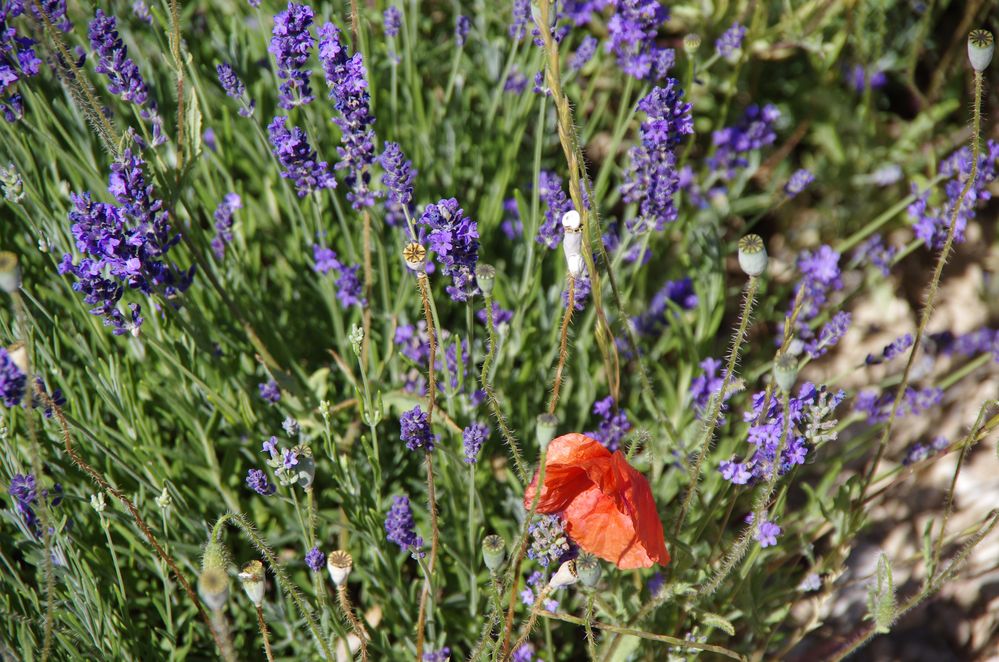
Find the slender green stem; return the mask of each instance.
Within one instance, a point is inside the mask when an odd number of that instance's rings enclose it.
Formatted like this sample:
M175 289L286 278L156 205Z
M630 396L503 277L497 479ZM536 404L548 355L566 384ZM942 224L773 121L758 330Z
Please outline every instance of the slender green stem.
M432 455L428 452L425 456L427 475L427 482L429 510L431 525L431 545L430 556L427 566L427 572L420 598L417 626L416 659L422 661L424 641L424 625L427 613L427 607L430 597L439 543L439 529L436 505L436 497Z
M497 352L498 343L491 295L485 295L484 299L488 329L488 341L489 347L481 369L480 382L485 393L492 414L496 421L502 436L511 453L518 476L521 481L526 481L527 475L523 458L516 438L512 432L501 409L491 381L490 370Z

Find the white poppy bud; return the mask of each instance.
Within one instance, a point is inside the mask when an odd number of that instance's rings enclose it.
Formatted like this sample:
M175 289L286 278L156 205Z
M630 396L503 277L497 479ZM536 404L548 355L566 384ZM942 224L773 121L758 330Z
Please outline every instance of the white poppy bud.
M576 569L576 565L574 560L569 560L562 564L558 570L550 580L549 585L553 590L574 584L578 581L578 575Z
M264 566L259 560L255 560L244 565L242 571L238 574L238 578L247 596L255 607L260 607L263 602L265 590L265 585Z
M971 32L968 39L968 54L969 60L973 69L978 72L983 72L989 65L993 57L994 49L995 45L992 33L986 30L979 29Z
M329 554L327 558L327 568L331 578L335 586L339 587L345 583L352 569L352 558L350 554L342 550L338 550Z

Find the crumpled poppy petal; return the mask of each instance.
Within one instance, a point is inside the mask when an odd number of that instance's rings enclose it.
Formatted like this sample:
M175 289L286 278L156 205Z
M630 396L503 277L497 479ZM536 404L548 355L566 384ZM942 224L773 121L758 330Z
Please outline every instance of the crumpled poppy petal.
M584 435L573 433L555 439L550 444L546 461L545 477L536 511L544 513L562 513L568 535L583 549L624 568L649 567L655 563L666 564L670 559L665 543L662 524L648 483L644 476L632 467L620 451L611 454L602 444ZM537 483L537 474L525 493L524 506L530 509Z

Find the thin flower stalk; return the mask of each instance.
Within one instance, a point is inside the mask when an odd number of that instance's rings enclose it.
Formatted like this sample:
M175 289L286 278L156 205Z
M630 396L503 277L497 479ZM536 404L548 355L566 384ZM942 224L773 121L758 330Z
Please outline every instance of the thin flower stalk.
M258 627L263 641L265 654L268 662L274 662L273 653L271 647L269 632L264 616L262 606L256 606L255 610L257 615Z
M548 413L554 415L557 408L563 376L564 369L568 356L568 331L574 310L575 278L570 274L568 278L568 302L565 309L561 326L558 362L553 381Z
M417 624L416 660L422 660L424 640L424 625L426 620L427 606L430 596L438 549L439 539L439 533L432 454L427 452L425 456L427 475L428 498L431 527L431 549L430 556L427 566L427 571L420 599ZM431 362L431 374L434 366Z
M883 429L875 456L864 477L859 502L863 503L866 492L885 452L897 414L907 392L911 372L933 311L943 269L950 256L957 228L957 217L964 200L974 185L978 172L981 125L981 106L983 86L983 72L975 70L974 74L973 115L971 138L971 169L967 180L957 199L954 203L946 239L939 253L934 271L926 291L925 302L921 312L920 320L891 409L888 420Z
M368 658L368 633L360 621L354 613L347 590L346 582L337 587L337 594L338 604L344 616L348 621L355 635L358 639L360 643L360 654L362 662L366 662Z
M530 610L529 616L527 621L521 629L520 635L513 647L513 650L517 650L526 642L533 632L543 601L547 599L552 590L550 585L546 585L539 592Z
M492 415L496 421L504 441L509 449L519 478L522 482L528 479L523 457L517 440L510 428L495 392L490 374L497 351L498 341L495 325L492 296L487 293L484 297L484 302L488 328L488 337L489 349L483 362L480 377L480 382L485 393Z

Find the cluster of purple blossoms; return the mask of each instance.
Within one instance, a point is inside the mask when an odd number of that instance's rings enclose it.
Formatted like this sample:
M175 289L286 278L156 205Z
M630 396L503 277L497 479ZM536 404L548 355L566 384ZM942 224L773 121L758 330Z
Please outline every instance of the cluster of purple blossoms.
M240 196L232 192L226 194L214 212L215 227L216 233L210 243L211 248L216 258L220 261L225 258L225 246L234 240L232 232L234 212L243 207Z
M245 481L247 486L262 496L269 496L275 493L276 487L268 481L267 475L263 470L257 469L249 469Z
M431 650L424 653L422 658L424 662L448 662L451 658L451 651L449 647L445 646L438 650Z
M401 11L395 5L391 5L383 11L383 24L384 34L389 37L394 37L398 35L401 25L402 18Z
M462 436L463 440L463 447L465 456L464 461L469 464L475 464L483 444L489 436L490 431L489 427L481 423L473 422L463 430Z
M591 282L588 274L584 271L583 275L575 280L573 288L573 299L572 304L575 311L581 311L585 309L586 302L591 292ZM567 287L562 293L563 304L567 307L569 304L569 292Z
M342 308L346 309L352 306L365 306L366 300L363 296L363 284L359 276L360 265L347 266L339 261L336 253L332 249L314 243L313 248L313 270L317 273L325 275L332 271L338 275L335 284L337 291L337 296Z
M845 334L848 329L852 319L851 314L844 311L840 311L828 322L822 328L817 337L806 342L804 348L806 353L813 359L818 358L825 354L829 349L837 344Z
M877 424L888 420L897 392L890 388L879 395L873 391L863 391L856 396L854 403L854 410L866 414L869 424ZM897 412L896 416L917 415L940 403L943 397L943 392L940 388L932 387L921 389L907 386L905 394Z
M127 148L119 160L112 165L108 191L112 194L119 206L93 201L89 193L71 195L74 208L69 215L77 248L84 256L77 265L67 252L58 267L61 274L72 273L77 279L72 288L84 294L84 301L93 307L90 312L104 317L105 326L113 326L114 335L130 332L137 333L142 321L139 304L129 304L130 314L127 319L117 307L126 288L136 290L146 295L159 294L170 300L187 290L193 279L194 267L184 271L165 261L166 255L180 240L180 235L173 232L161 200L156 198L151 184L146 183L143 160Z
M529 643L525 643L514 650L511 658L512 662L535 662L534 651L533 645Z
M415 406L412 410L404 412L400 418L400 438L405 442L408 449L412 451L421 450L427 452L433 452L436 438L431 429L428 413L423 411L419 406Z
M238 113L244 117L249 117L253 115L255 108L255 101L249 98L246 93L246 88L243 82L238 76L230 64L224 62L217 65L216 69L219 82L226 94L230 97L238 100L241 107Z
M666 282L654 295L643 313L632 318L632 323L637 333L641 335L655 336L675 318L679 310L693 310L698 304L698 298L694 290L693 281L689 276L680 279Z
M33 508L38 501L38 490L35 475L30 474L14 474L7 489L13 501L15 510L21 517L25 525L37 538L40 534L39 520ZM41 490L41 497L46 500L48 507L56 507L61 503L63 491L62 486L58 483L53 486L52 494L46 489Z
M7 407L13 407L21 403L25 392L27 377L16 364L5 348L0 347L0 401Z
M923 461L946 450L950 446L949 442L945 437L937 436L929 444L925 444L917 442L908 449L902 461L903 465L907 466L913 464Z
M39 74L41 62L33 47L36 41L24 36L18 36L17 30L12 24L12 20L23 13L23 2L11 1L0 3L0 109L7 122L13 123L23 117L24 107L23 96L16 91L18 82Z
M528 80L525 74L515 67L513 67L504 83L504 92L516 95L522 94L526 89Z
M512 21L508 29L508 33L510 37L519 42L527 35L527 26L533 24L530 0L513 0L512 11Z
M326 557L324 553L316 545L305 555L305 562L308 568L313 572L320 572L325 567Z
M124 100L140 106L144 106L148 98L148 90L136 64L127 56L127 48L119 36L117 29L117 19L112 15L106 15L101 9L97 9L95 17L90 23L88 32L91 45L98 59L96 69L97 73L108 76L108 90Z
M625 410L616 410L614 398L608 396L595 402L593 406L593 413L601 418L596 431L586 432L585 434L603 444L609 451L613 452L619 449L628 432L633 428Z
M669 17L669 10L657 0L615 0L615 12L607 24L608 35L607 50L615 55L619 66L625 73L639 80L657 81L666 78L675 61L674 49L662 48L656 42L659 28Z
M703 418L712 399L722 388L725 372L721 369L722 361L710 357L703 360L700 364L702 372L699 376L692 380L689 390L692 405L698 418ZM723 396L722 411L734 392L730 391Z
M299 197L304 197L319 189L336 189L336 179L329 173L327 161L319 161L316 152L312 150L304 130L296 126L290 130L286 128L287 117L275 116L268 128L269 138L272 145L272 152L282 168L281 177L294 181L296 191Z
M782 528L770 520L764 519L754 533L754 537L760 544L761 548L776 546L777 542L777 538L782 532ZM746 518L747 523L752 524L755 519L754 513L750 513Z
M275 15L272 36L268 50L274 55L277 65L277 76L283 81L279 87L279 107L286 109L291 109L299 105L306 104L313 100L312 92L309 80L311 72L306 66L315 41L309 29L313 22L314 14L312 8L307 5L289 2L286 10Z
M949 331L931 334L927 346L927 351L940 355L949 356L955 355L968 358L989 352L993 354L994 359L999 363L999 331L986 327L963 334L956 335Z
M784 190L789 199L792 199L805 190L814 180L814 175L806 169L797 169L791 176L785 185Z
M561 242L563 231L561 220L565 212L573 208L572 204L562 187L562 180L556 173L543 170L539 173L538 188L539 197L546 207L544 219L539 226L535 240L550 249L556 249Z
M460 47L464 46L471 28L471 21L466 15L458 15L456 18L454 31L456 44Z
M34 2L29 2L32 13L40 22L44 22L43 11L46 18L58 29L63 32L67 32L71 31L73 26L67 15L67 5L66 0L40 0L37 7Z
M402 495L393 498L393 503L388 513L384 524L387 540L398 545L403 550L410 550L415 556L420 557L424 555L421 549L423 545L423 538L415 534L415 523L408 496Z
M814 251L803 250L798 259L798 267L801 277L795 289L795 297L789 304L789 313L794 305L799 290L804 289L802 307L797 319L795 331L803 342L809 342L814 334L807 323L819 315L822 306L826 304L832 292L842 289L841 271L839 265L840 254L827 245L822 245ZM782 344L784 331L782 322L780 323L776 340L777 345Z
M694 133L691 113L692 105L683 101L684 92L675 79L669 78L662 87L656 87L638 103L638 109L648 115L640 128L641 143L629 149L630 165L621 188L624 201L639 203L639 216L635 219L629 219L626 224L632 233L641 234L650 230L661 231L678 217L674 198L679 189L675 149L685 135Z
M280 389L277 383L274 379L270 379L266 382L258 383L258 389L260 397L267 402L271 404L276 404L280 401L281 397Z
M528 528L531 539L530 546L527 551L528 558L535 560L540 566L546 568L553 563L558 564L573 553L573 546L565 531L563 522L559 515L547 514L540 514L535 516Z
M875 365L892 359L900 355L912 345L914 341L911 334L906 333L885 346L883 350L877 354L868 354L865 360L865 365Z
M408 160L398 144L393 142L386 142L384 150L378 160L384 172L381 181L387 192L385 204L386 208L386 223L391 226L405 225L407 213L411 218L413 214L413 182L417 172L412 166L412 162Z
M452 284L447 290L452 299L459 302L466 301L477 292L474 273L478 258L478 227L475 221L465 216L456 199L441 199L438 203L428 205L419 219L419 224L428 230L427 240L430 248L436 255L442 267L443 274L452 277Z
M885 276L889 275L890 268L897 251L895 247L886 246L883 237L879 234L875 234L857 246L852 255L851 262L857 265L869 264L875 267Z
M887 82L887 77L884 71L877 69L873 69L869 72L862 64L856 64L852 68L848 67L843 69L844 78L849 86L852 87L856 94L863 95L868 87L872 90L877 90L883 88Z
M715 152L708 160L710 170L720 172L725 180L732 180L739 170L748 166L748 154L771 144L776 140L774 125L780 116L779 110L771 104L761 107L755 104L748 107L739 122L732 126L713 132L712 139Z
M375 159L375 135L372 126L375 120L370 111L367 75L361 52L349 57L339 29L331 23L325 23L319 30L319 55L334 104L339 115L333 120L341 130L341 146L337 148L341 160L334 167L348 170L345 180L351 190L346 196L355 210L373 206L375 197L370 188L370 168Z
M961 202L957 212L954 242L963 242L967 223L974 219L977 207L992 198L989 186L996 178L996 165L999 160L999 142L989 140L986 144L985 153L979 156L977 176L967 195L962 199L961 193L971 173L972 167L971 151L968 147L960 148L941 163L940 172L945 181L943 188L945 198L940 206L932 206L930 199L934 189L930 188L921 191L913 185L913 192L918 198L906 209L912 219L915 235L933 249L940 249L945 242L955 205Z
M586 35L569 61L569 69L572 71L579 71L594 57L599 41L591 35Z
M546 587L547 583L547 578L543 572L539 571L534 571L527 578L525 587L519 594L522 603L526 606L533 606L538 596L540 596ZM549 597L543 602L542 607L549 611L557 611L559 602Z
M506 215L501 224L501 229L507 239L511 241L515 240L523 235L523 224L521 219L517 202L515 198L509 198L504 201L503 208Z
M722 34L715 42L716 52L722 57L731 60L737 57L742 45L747 29L738 23L734 23L731 27Z
M813 383L803 383L796 396L790 398L786 412L779 398L770 396L769 402L765 392L757 392L752 398L752 410L744 414L744 421L751 423L747 440L756 449L746 461L736 458L719 463L719 470L724 479L738 485L769 479L776 469L779 475L784 475L796 465L804 464L811 445L835 438L835 420L828 420L845 397L844 390L832 395L823 387L817 388ZM776 457L786 425L787 439L780 457ZM767 402L767 411L762 410Z
M133 16L138 20L152 26L153 19L145 0L135 0L131 7Z

